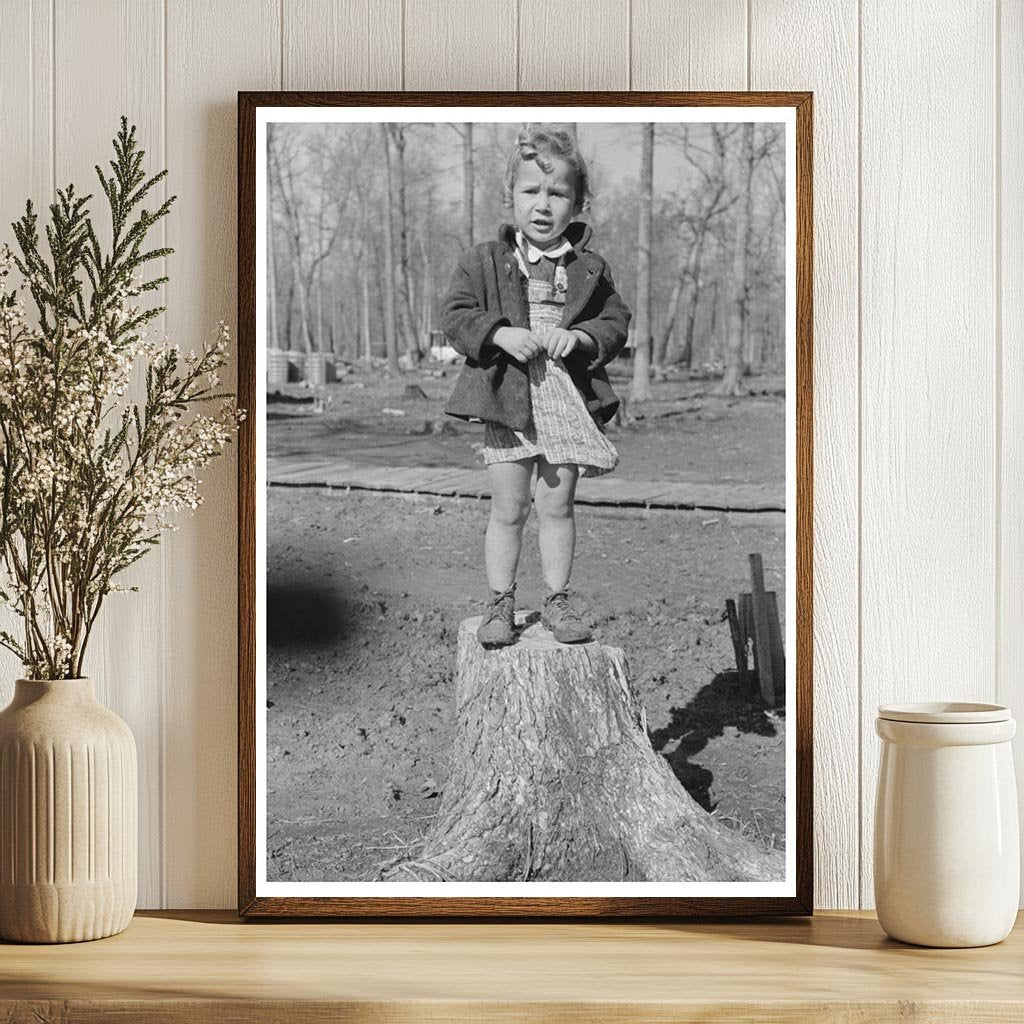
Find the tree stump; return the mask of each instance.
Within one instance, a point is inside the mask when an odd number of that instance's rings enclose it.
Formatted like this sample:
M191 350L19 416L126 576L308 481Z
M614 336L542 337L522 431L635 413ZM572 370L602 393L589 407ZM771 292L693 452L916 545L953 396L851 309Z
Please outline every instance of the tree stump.
M462 621L458 637L456 710L458 719L449 776L438 815L418 856L394 859L379 870L379 881L783 881L784 854L759 848L711 816L687 793L648 737L645 712L630 683L624 651L596 643L561 645L538 623L536 612L517 614L518 642L504 649L486 650L475 640L479 616Z

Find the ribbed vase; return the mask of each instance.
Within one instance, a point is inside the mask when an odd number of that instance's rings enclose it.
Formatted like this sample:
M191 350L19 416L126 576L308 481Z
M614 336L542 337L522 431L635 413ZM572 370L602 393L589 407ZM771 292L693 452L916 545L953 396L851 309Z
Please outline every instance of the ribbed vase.
M0 713L0 939L37 943L75 942L100 938L122 931L130 922L137 900L137 758L133 733L119 717L96 701L91 679L17 681L12 703Z

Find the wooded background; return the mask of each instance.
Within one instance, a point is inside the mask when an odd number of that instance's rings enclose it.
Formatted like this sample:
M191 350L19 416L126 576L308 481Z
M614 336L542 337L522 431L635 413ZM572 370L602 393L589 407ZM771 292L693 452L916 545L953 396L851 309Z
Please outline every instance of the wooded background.
M1018 0L573 0L163 0L4 0L0 52L0 226L16 218L27 195L43 202L67 180L88 186L124 111L136 124L152 165L170 167L169 190L181 195L166 223L168 332L186 347L235 315L236 92L280 89L789 89L815 92L815 882L818 907L870 907L874 791L879 757L873 722L878 703L943 698L1024 702L1024 283L1024 8ZM141 593L108 602L92 664L100 695L131 724L139 744L142 787L141 906L228 907L235 903L236 487L233 455L204 475L206 506L131 574ZM19 666L0 662L0 699L8 700Z
M269 240L268 259L268 347L331 354L350 361L379 362L396 375L439 343L437 309L461 252L478 241L495 238L499 224L512 221L512 211L502 204L503 177L518 125L458 123L270 123L267 134ZM594 200L585 218L595 229L593 245L610 263L620 293L647 328L648 357L657 374L669 365L723 375L727 366L733 371L725 387L735 390L744 371L785 372L785 133L782 124L573 124L563 126L575 135L587 165ZM637 230L648 198L651 228L645 242Z

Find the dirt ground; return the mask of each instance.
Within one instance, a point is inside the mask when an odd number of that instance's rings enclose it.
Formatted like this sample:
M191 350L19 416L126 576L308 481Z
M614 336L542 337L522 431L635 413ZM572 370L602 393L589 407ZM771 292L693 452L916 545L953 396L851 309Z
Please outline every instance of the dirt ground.
M420 374L394 381L360 370L338 382L314 390L325 405L324 413L313 414L311 389L297 384L278 387L268 401L268 452L269 456L335 457L354 465L477 467L482 464L477 452L483 440L483 426L444 416L442 406L453 388L456 371L449 368L444 377ZM750 378L747 383L753 394L740 398L722 398L709 393L715 382L676 377L653 385L652 400L630 410L637 418L634 428L611 432L622 459L614 474L620 479L729 483L761 483L782 480L785 472L784 403L781 378ZM628 393L628 369L613 368L612 383L619 395ZM406 387L418 388L425 397L407 397Z
M454 644L459 621L478 612L487 594L481 559L488 502L401 494L272 487L268 497L268 879L274 881L359 881L426 832L443 796L454 718ZM604 643L625 648L635 685L646 707L653 742L695 801L766 848L785 846L785 710L765 711L751 684L740 687L724 607L725 599L749 588L747 554L763 553L767 588L777 590L784 618L785 518L782 514L579 507L574 590ZM290 386L270 407L267 444L272 455L332 454L347 462L380 465L477 465L478 426L422 426L446 422L438 409L452 379L411 376L404 382L352 379L324 390L333 400L318 414L299 401L309 392ZM781 479L783 400L775 382L754 380L764 394L726 401L707 395L704 383L680 380L663 383L635 426L611 434L623 457L618 475L624 479L765 481ZM518 586L521 607L536 607L542 594L535 518L528 524ZM419 380L428 398L404 398L404 384ZM379 411L404 408L405 417Z

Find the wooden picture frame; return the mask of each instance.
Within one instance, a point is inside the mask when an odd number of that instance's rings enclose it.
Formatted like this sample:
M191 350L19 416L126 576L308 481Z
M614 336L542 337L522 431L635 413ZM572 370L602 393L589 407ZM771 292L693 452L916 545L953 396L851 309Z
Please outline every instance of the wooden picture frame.
M710 93L615 92L450 93L240 92L238 98L238 401L249 413L240 432L238 479L239 574L238 585L238 892L239 914L248 917L316 916L373 917L611 918L776 915L805 915L813 913L812 772L812 367L812 94L805 92L732 92ZM410 112L439 107L483 124L482 110L509 114L508 108L567 108L604 122L678 119L682 108L710 118L717 108L734 112L737 122L771 110L786 127L788 169L785 207L787 223L786 366L795 379L786 379L787 457L785 520L787 534L786 593L795 596L785 615L796 646L788 676L786 723L788 840L786 877L771 895L711 894L664 882L655 896L643 889L656 883L610 883L614 894L560 890L552 894L494 894L515 882L496 883L483 895L437 892L438 884L416 896L382 880L372 894L338 894L343 885L310 885L293 895L266 882L266 848L260 853L261 819L259 794L261 743L265 746L266 679L258 679L259 643L266 645L266 584L258 537L266 528L265 475L257 460L265 450L261 440L264 380L258 380L258 347L266 343L257 330L266 289L258 273L258 198L263 188L257 142L266 143L265 124L287 111L294 121L298 107L313 121L325 116L365 120L376 111L384 123L398 107ZM771 657L758 565L753 566L752 596L723 592L723 629L732 630L737 659L752 647L757 660ZM780 648L784 634L776 628L770 642ZM553 120L548 110L535 120Z

